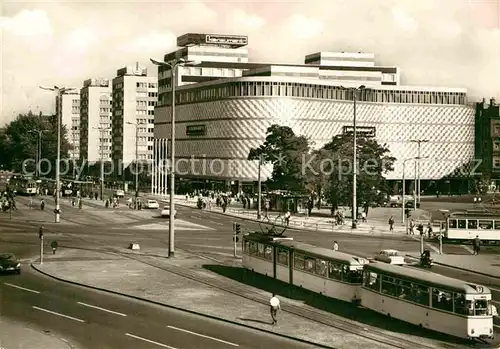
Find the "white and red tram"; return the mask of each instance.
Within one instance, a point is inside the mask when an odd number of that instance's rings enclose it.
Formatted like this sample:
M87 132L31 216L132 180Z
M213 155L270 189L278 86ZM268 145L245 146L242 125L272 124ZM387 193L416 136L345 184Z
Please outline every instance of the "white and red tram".
M362 282L363 264L368 263L366 259L340 252L318 247L303 243L294 241L290 238L275 238L257 233L243 236L243 266L247 269L326 296L348 302L360 302L359 292Z
M381 263L375 263L364 266L364 280L361 292L362 306L383 314L432 330L463 338L493 338L494 334L491 300L492 300L491 291L486 287L443 276L438 274L409 267L404 267Z

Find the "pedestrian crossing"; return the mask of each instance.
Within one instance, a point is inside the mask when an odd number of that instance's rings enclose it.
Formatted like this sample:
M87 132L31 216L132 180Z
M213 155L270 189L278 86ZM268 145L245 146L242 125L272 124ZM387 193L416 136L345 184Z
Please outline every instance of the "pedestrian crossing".
M175 226L176 230L180 230L191 231L195 230L200 231L200 230L207 231L212 231L216 229L205 226L182 220L176 219L175 222ZM146 224L132 225L130 228L141 230L168 230L169 227L168 223L148 223Z

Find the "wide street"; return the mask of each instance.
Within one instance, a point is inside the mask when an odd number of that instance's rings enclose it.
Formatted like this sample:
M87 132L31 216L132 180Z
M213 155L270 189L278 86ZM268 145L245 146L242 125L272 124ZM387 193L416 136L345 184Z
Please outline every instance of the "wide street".
M200 347L217 348L237 345L250 348L257 348L272 345L276 347L306 347L299 343L284 341L280 338L182 313L165 308L89 290L55 281L37 274L24 264L23 274L19 276L2 276L2 315L39 325L48 330L53 331L86 347L112 348L119 347L150 348L161 346L183 349ZM123 206L117 209L96 209L103 203L94 201L80 209L71 206L67 200L62 203L63 214L61 224L53 224L52 199L46 199L47 207L42 213L37 206L31 210L26 206L28 198L18 198L19 211L14 213L11 221L6 213L1 216L0 233L1 251L13 252L23 259L36 255L39 251L38 226L44 225L46 249L52 240L58 242L60 248L94 248L100 246L126 247L132 242L140 244L141 249L154 248L168 248L168 220L158 218L158 210L135 211ZM185 250L218 260L232 259L233 248L232 237L232 222L240 222L244 231L261 230L258 223L210 212L177 205L178 215L176 227L176 247ZM335 239L339 243L341 250L370 258L381 249L394 248L406 253L416 253L419 249L419 241L410 236L365 236L291 229L284 234L306 242L329 248ZM493 299L500 300L500 280L450 268L435 266L432 271L472 282L483 284L493 288ZM468 253L461 246L445 246L445 253ZM494 324L500 326L497 319ZM82 326L88 327L82 332Z
M23 263L22 275L2 275L0 286L0 310L2 316L35 325L46 331L54 332L72 343L76 343L77 348L186 348L228 348L232 347L251 348L311 348L311 346L279 337L178 311L169 308L131 299L72 285L43 276L32 270L27 264ZM35 252L32 245L9 243L2 243L2 251L15 251L21 258Z

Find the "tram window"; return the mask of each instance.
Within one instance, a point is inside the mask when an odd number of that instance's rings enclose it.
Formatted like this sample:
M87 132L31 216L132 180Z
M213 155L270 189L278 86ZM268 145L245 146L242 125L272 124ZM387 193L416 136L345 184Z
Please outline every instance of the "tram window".
M315 273L315 259L306 257L305 260L305 268L304 268L307 272L314 273Z
M466 220L458 220L458 228L461 229L465 229L466 227Z
M279 248L277 253L278 253L277 263L283 265L288 266L288 252L286 249L280 248Z
M364 286L375 291L380 292L380 276L375 273L367 271L364 274Z
M478 223L478 221L476 220L468 220L467 223L468 223L467 225L468 229L477 229Z
M432 307L438 309L452 312L453 310L453 304L452 293L444 290L440 290L435 288L433 288L432 297Z
M256 255L258 255L258 247L256 242L250 242L250 255L258 256Z
M329 262L329 270L328 277L331 279L342 280L342 264L338 264L334 262Z
M398 297L399 295L399 289L398 285L396 285L394 281L395 281L393 277L385 276L386 275L382 276L382 293Z
M429 306L429 288L425 286L417 284L412 284L410 290L410 292L408 298L411 301L422 305Z
M362 284L363 278L362 269L355 270L351 270L350 266L345 265L347 266L344 266L343 277L343 281L353 284Z
M327 263L325 260L317 259L316 258L315 264L316 270L316 274L320 275L321 276L326 277L327 273Z
M457 220L453 219L450 219L449 222L449 228L453 228L453 229L457 228Z
M250 242L246 240L244 243L244 252L248 254L250 253Z
M500 229L500 220L498 220L494 222L494 228L496 229Z
M257 255L260 257L264 257L264 253L265 245L261 243L258 243L258 248Z
M493 221L481 220L479 222L479 228L482 229L493 229Z
M467 315L468 313L468 309L473 309L466 303L470 303L471 302L466 302L464 294L456 293L454 295L454 312L461 315Z
M305 265L304 262L304 256L300 254L296 253L294 255L294 268L296 269L303 270Z
M273 258L272 247L267 245L268 246L265 246L264 254L264 258L268 260L272 261Z
M474 303L474 315L476 316L480 316L491 315L491 311L488 309L492 308L488 306L488 301L486 300L476 300Z

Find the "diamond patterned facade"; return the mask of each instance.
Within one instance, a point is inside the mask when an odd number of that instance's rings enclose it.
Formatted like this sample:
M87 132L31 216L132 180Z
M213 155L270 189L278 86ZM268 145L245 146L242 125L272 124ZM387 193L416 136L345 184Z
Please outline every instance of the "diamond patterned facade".
M182 159L177 166L180 175L220 179L243 180L257 180L258 163L246 160L250 149L259 146L264 142L267 128L273 124L277 124L291 127L296 134L307 136L315 148L319 148L331 139L334 135L342 133L343 126L352 126L353 118L353 103L349 101L338 101L315 99L272 97L247 97L180 105L176 106L176 157ZM362 127L375 127L377 142L386 144L396 159L395 170L387 175L387 179L401 179L403 175L403 159L417 157L417 144L410 142L411 139L426 139L430 142L421 144L421 156L428 158L421 160L420 171L420 179L440 179L451 173L457 168L474 159L474 108L462 105L401 104L356 102L357 126ZM155 109L155 138L166 138L170 136L171 107L163 107ZM197 136L187 136L186 127L203 124L206 130L205 134ZM409 179L415 177L414 166L408 161L404 175ZM262 171L263 179L270 174L271 168L267 167Z

